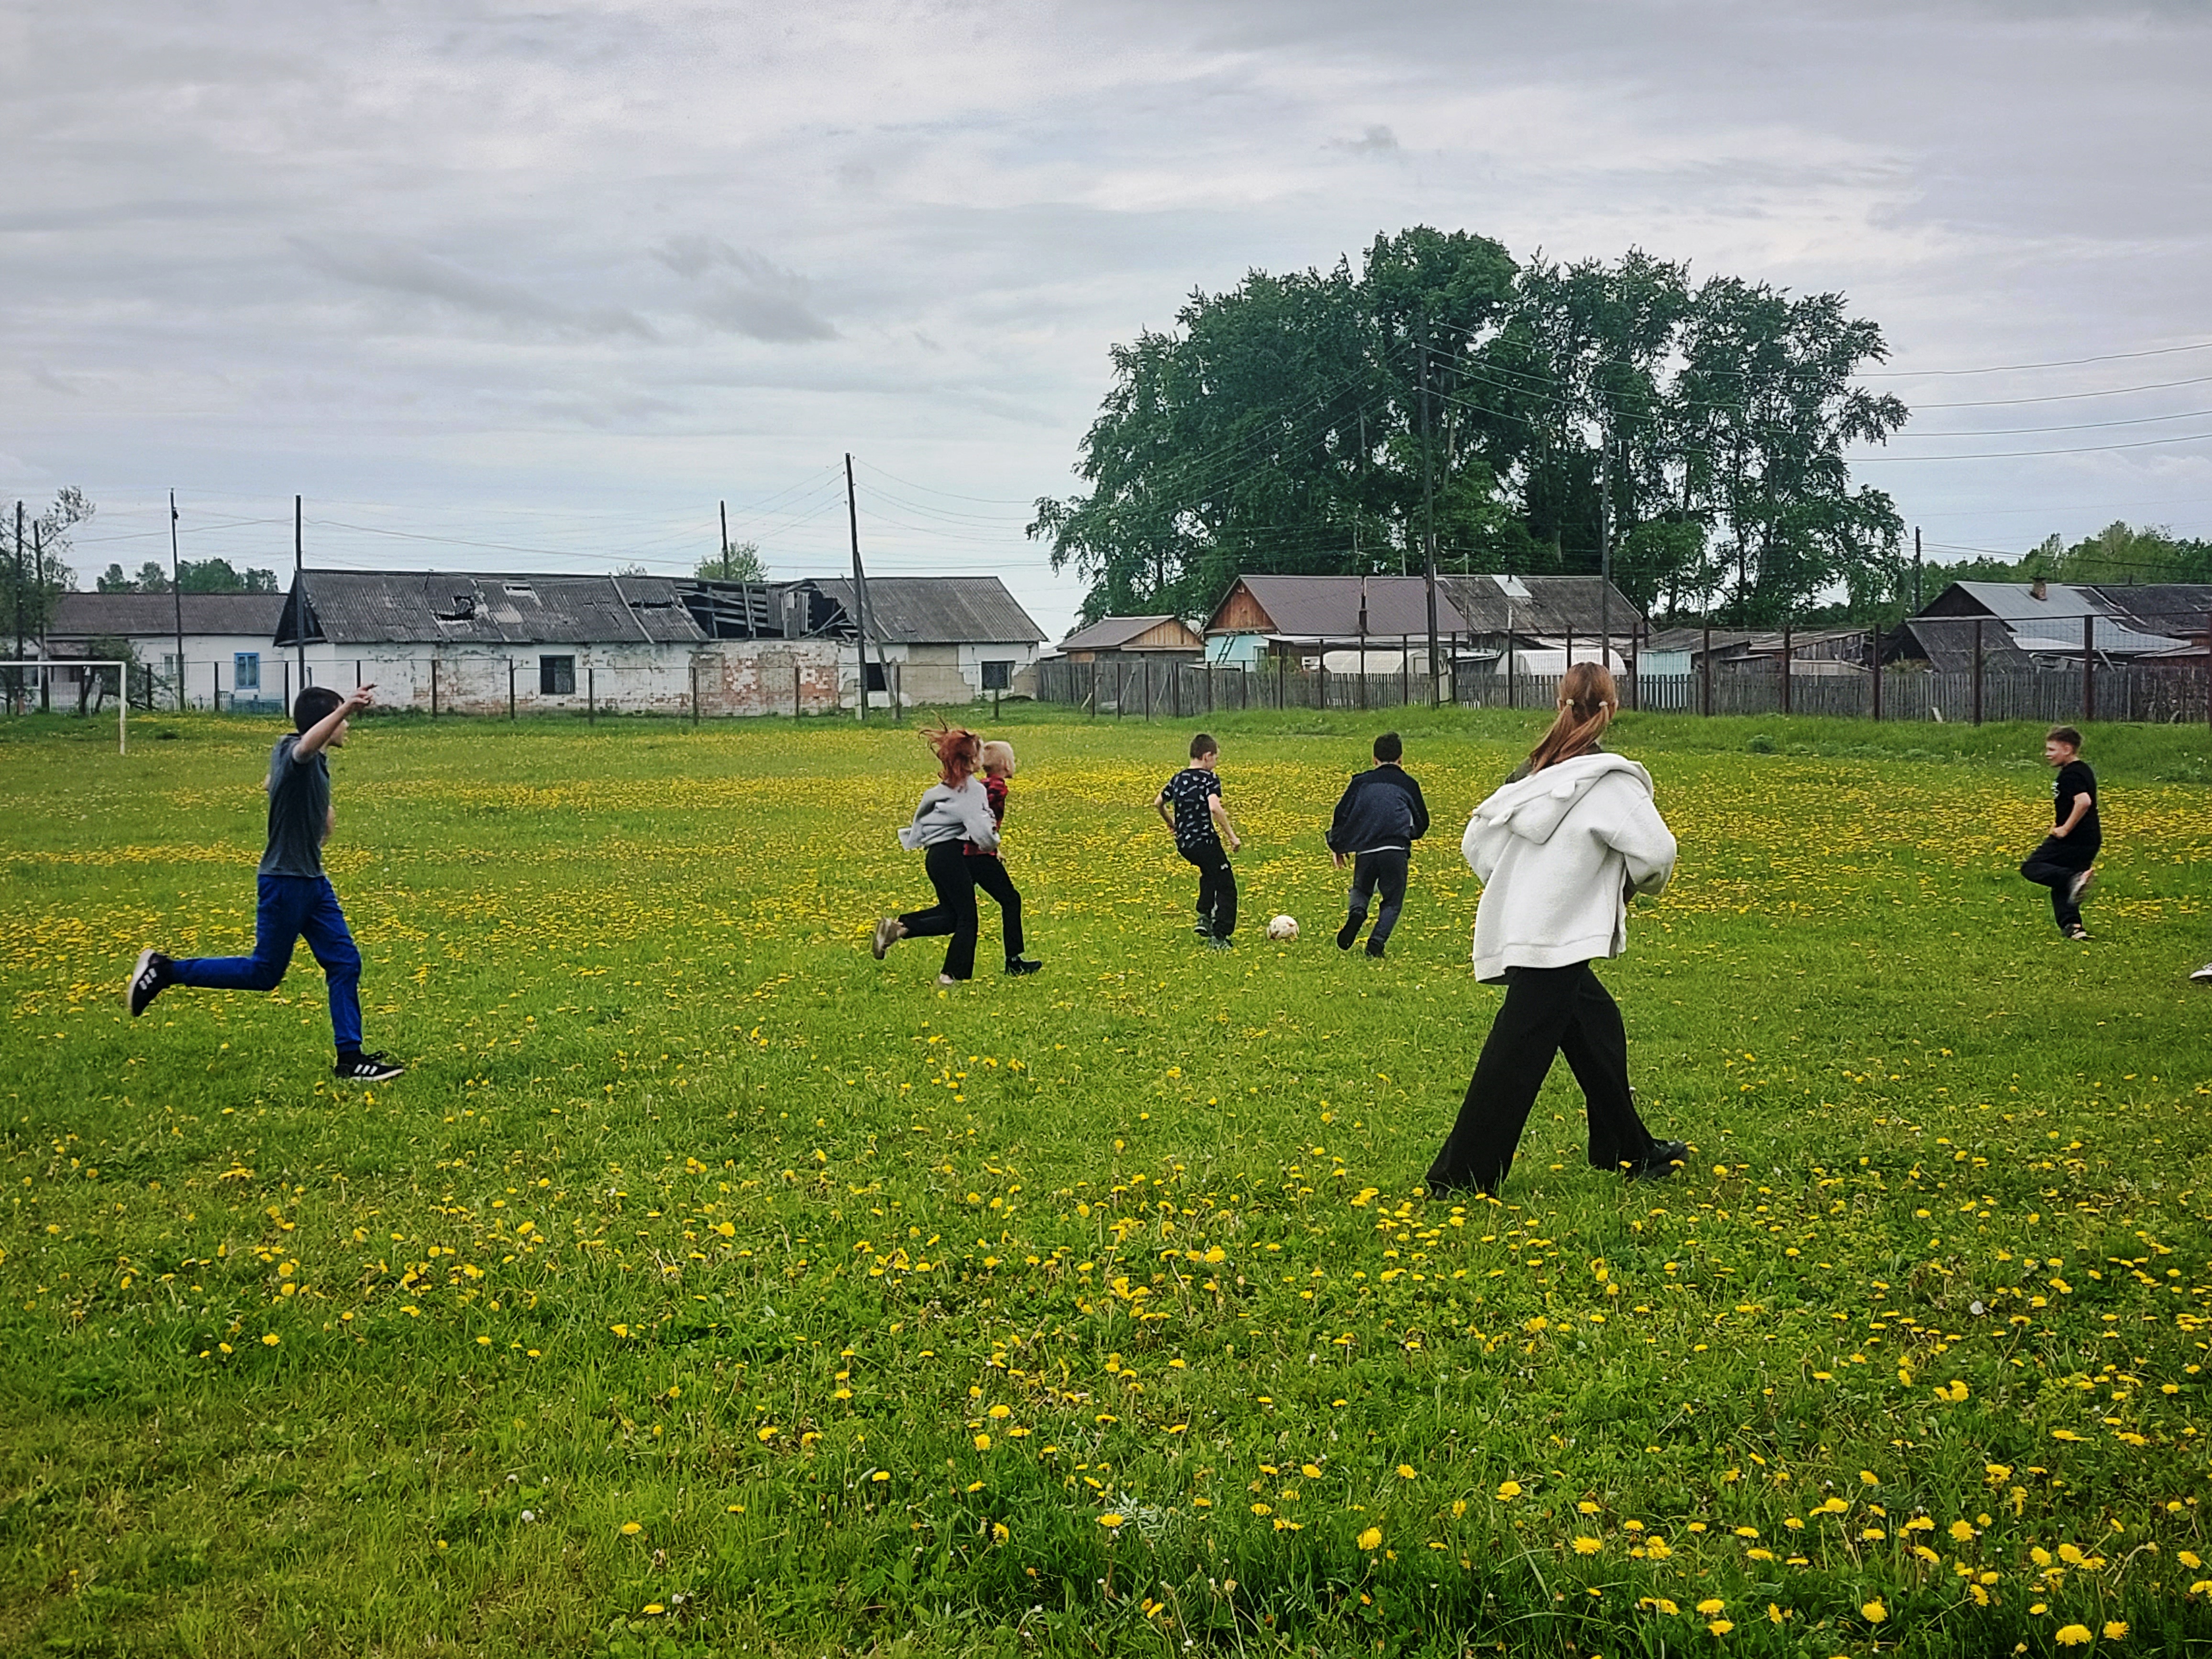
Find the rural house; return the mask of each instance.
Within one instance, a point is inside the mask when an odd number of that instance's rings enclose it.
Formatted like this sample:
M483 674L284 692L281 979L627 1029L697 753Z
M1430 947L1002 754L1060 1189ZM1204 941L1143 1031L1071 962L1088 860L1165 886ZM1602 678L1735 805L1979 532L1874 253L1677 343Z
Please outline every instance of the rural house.
M182 617L183 702L187 708L287 708L295 671L271 643L285 601L283 595L261 593L70 592L60 594L46 632L45 654L55 659L112 658L119 644L154 676L153 701L159 707L178 707L179 610ZM53 696L75 700L76 673L64 669L51 682ZM132 698L141 696L144 684L133 674Z
M965 702L996 693L1034 695L1034 667L1046 636L998 578L990 576L901 577L870 577L866 580L867 684L870 694L905 705ZM818 579L811 584L849 616L854 615L854 583L846 579Z

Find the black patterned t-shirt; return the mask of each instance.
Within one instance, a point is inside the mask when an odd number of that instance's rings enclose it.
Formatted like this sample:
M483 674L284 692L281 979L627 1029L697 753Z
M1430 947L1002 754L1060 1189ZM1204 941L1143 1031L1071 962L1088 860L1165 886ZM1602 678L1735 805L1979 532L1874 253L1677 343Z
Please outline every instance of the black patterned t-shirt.
M1174 831L1178 848L1190 849L1219 842L1211 815L1209 799L1223 794L1218 775L1204 769L1186 768L1176 775L1163 789L1163 796L1173 807Z

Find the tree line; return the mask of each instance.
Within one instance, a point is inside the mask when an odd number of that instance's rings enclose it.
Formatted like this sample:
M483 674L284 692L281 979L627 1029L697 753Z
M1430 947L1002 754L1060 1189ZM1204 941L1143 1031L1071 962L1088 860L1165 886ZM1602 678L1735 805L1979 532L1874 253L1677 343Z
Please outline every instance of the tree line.
M1834 293L1802 296L1729 276L1692 282L1687 268L1633 250L1617 262L1516 260L1494 240L1422 227L1377 237L1359 261L1279 276L1255 270L1227 294L1193 293L1170 329L1111 348L1112 384L1080 447L1081 494L1038 500L1029 532L1089 582L1084 615L1206 611L1240 573L1419 573L1431 525L1440 568L1595 574L1609 535L1616 582L1647 613L1702 612L1742 625L1778 623L1839 587L1868 608L1897 599L1908 569L1899 513L1885 491L1853 483L1844 454L1850 444L1882 441L1908 418L1902 401L1854 385L1857 372L1887 356L1881 331Z

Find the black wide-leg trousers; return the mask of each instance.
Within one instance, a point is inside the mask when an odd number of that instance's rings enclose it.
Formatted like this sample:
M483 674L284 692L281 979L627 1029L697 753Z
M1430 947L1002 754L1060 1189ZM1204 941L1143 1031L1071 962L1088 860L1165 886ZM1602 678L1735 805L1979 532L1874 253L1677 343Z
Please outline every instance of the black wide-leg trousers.
M1625 1028L1617 1006L1586 962L1554 969L1510 968L1505 970L1506 994L1480 1054L1455 1124L1427 1175L1435 1191L1474 1188L1493 1194L1510 1170L1523 1128L1555 1054L1563 1053L1586 1098L1589 1163L1606 1170L1640 1163L1652 1152L1656 1142L1635 1111L1629 1085Z
M942 971L943 976L963 981L973 977L978 930L975 880L961 842L956 839L929 843L925 850L925 868L939 900L931 908L903 915L898 918L908 938L951 935Z

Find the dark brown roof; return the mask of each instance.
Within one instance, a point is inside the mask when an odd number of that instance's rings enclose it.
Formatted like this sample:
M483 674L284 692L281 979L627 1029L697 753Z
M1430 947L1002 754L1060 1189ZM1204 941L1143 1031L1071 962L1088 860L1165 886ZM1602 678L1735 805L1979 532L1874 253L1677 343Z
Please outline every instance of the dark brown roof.
M308 615L307 640L344 645L445 643L530 644L684 643L706 637L686 608L678 583L664 577L307 570L295 579L294 596L304 592ZM276 643L295 644L291 595L288 597Z
M178 601L181 599L184 631L189 634L252 635L273 639L286 599L282 594L136 593L68 592L60 596L46 632L51 640L76 640L102 637L139 637L172 634L176 631Z
M1363 584L1364 588L1370 636L1426 635L1428 624L1426 580L1419 576L1262 574L1246 574L1237 579L1273 624L1273 633L1291 638L1322 640L1351 639L1358 636ZM1440 633L1465 632L1467 627L1438 580L1437 624ZM1208 617L1209 632L1235 590L1234 585Z
M1047 637L996 576L869 577L866 581L868 638L888 643L1042 643ZM851 615L857 614L851 578L815 580L814 586Z

